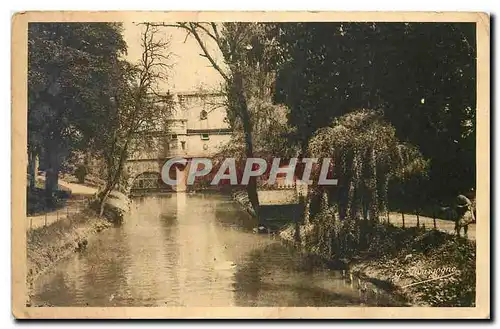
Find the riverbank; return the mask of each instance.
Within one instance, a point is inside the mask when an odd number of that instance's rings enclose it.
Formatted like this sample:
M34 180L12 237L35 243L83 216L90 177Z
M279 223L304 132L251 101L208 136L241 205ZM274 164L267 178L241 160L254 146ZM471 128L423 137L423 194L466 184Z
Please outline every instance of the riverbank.
M76 214L71 215L48 226L32 230L27 233L27 275L26 279L28 290L28 299L31 294L31 288L34 280L41 274L52 266L58 261L66 257L70 254L84 249L88 242L89 237L113 225L108 220L98 217L94 210L87 208Z
M310 225L306 227L289 224L278 235L286 242L294 245L305 252L314 254L320 257L335 268L345 268L349 273L350 278L356 278L366 283L367 289L381 289L402 296L411 306L432 306L449 307L464 306L473 307L475 303L475 241L470 241L464 238L457 238L447 233L435 230L425 230L421 228L402 228L390 225L381 224L374 233L373 241L369 248L351 259L342 261L334 260L318 251L313 237L314 227Z
M249 200L248 195L245 190L238 190L231 193L232 199L236 201L243 209L246 212L252 216L256 216L253 208Z
M448 234L436 231L432 231L421 235L422 240L436 234L449 236L439 245L435 246L427 252L417 251L410 248L405 248L397 255L388 254L376 259L365 259L350 265L350 271L364 280L388 286L404 296L413 306L460 307L475 307L475 286L476 282L475 271L475 242L469 242L465 240L457 241Z
M471 241L464 238L458 238L446 232L418 227L404 228L380 222L374 230L370 246L350 259L334 259L319 248L314 225L300 225L292 221L279 227L276 233L286 244L293 245L301 251L318 257L331 268L344 271L347 280L357 280L365 290L371 290L376 291L380 289L400 297L409 305L416 306L466 306L473 307L475 303L475 268L476 246L475 241ZM232 196L247 212L251 213L247 199L240 191Z

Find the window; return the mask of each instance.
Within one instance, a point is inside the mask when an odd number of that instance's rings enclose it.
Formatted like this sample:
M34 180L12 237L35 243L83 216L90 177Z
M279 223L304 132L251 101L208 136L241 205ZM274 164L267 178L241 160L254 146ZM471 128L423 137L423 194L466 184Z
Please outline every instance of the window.
M171 150L177 150L178 148L178 138L177 134L172 134L170 137L170 141L168 143L168 148Z
M201 140L209 140L209 134L205 133L203 134L201 134Z

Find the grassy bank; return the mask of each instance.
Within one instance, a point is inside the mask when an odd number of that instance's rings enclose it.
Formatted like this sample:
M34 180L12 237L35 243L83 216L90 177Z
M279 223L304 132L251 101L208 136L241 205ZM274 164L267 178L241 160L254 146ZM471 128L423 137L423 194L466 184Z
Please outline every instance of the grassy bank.
M27 232L27 276L26 280L28 289L28 297L30 294L32 285L36 277L51 267L56 262L74 252L78 252L86 247L88 238L92 235L97 233L111 226L111 223L105 219L99 218L92 209L87 209L79 213L64 219L58 221L48 226L33 230Z
M319 238L321 231L318 224L304 225L289 219L288 223L272 221L268 224L280 224L275 228L283 241L294 246L304 253L318 257L331 268L345 271L350 279L356 278L362 281L368 289L382 289L402 298L408 305L421 306L436 306L447 307L460 306L471 307L475 306L476 266L476 243L463 238L459 238L444 232L415 227L404 228L382 223L377 223L373 225L368 244L361 250L353 251L350 257L339 257L335 256L333 238ZM247 212L252 213L245 192L233 193L233 197ZM290 218L297 217L297 214L281 214ZM317 224L322 220L316 219ZM267 219L260 219L265 223Z
M475 242L453 236L437 230L425 230L421 228L409 228L405 229L381 223L375 226L370 243L365 250L359 251L349 258L338 259L333 255L320 247L321 244L316 237L316 229L312 224L306 227L290 224L280 232L281 238L295 245L304 251L319 256L333 267L347 270L353 276L376 287L401 296L410 304L416 306L439 306L443 307L462 306L474 307L475 303L475 286L476 282L475 271Z
M475 307L475 243L467 241L456 242L449 238L441 244L426 252L419 251L409 248L402 250L399 255L393 256L389 254L376 259L368 259L357 262L350 267L351 271L365 280L385 283L395 287L411 304L421 306L458 307ZM427 236L435 233L429 232Z

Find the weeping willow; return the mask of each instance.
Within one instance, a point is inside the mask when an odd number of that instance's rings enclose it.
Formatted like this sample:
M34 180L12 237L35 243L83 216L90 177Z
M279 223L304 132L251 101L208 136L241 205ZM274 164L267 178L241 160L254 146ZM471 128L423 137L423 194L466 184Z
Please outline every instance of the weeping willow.
M308 143L308 156L314 158L331 158L333 163L333 173L339 184L332 188L317 186L312 189L307 201L306 223L314 226L313 243L318 251L329 256L335 255L349 255L369 244L372 226L381 219L381 215L387 213L389 181L394 177L408 176L417 171L422 170L424 161L419 151L413 146L402 143L397 139L394 127L383 120L381 111L359 110L335 119L331 126L319 129ZM319 175L318 171L312 174Z

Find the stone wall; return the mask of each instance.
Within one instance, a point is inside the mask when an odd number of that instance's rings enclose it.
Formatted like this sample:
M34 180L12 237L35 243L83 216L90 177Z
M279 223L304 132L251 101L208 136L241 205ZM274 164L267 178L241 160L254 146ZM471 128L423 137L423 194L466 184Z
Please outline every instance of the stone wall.
M258 193L259 199L259 203L262 205L283 204L287 204L298 203L298 198L297 193L295 189L284 189L280 190L259 190Z

